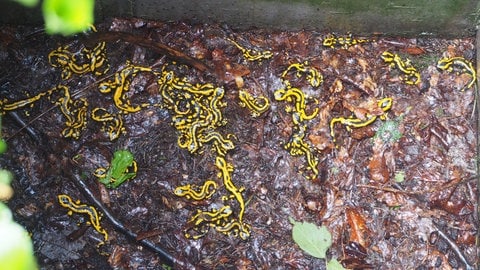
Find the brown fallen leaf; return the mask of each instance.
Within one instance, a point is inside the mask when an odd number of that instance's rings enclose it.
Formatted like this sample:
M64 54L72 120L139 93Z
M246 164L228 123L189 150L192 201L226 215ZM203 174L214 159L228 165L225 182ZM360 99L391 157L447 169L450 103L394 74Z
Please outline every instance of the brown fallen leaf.
M404 49L400 50L403 52L412 55L421 55L426 53L424 49L420 47L416 46L414 47L408 47Z
M469 74L463 73L456 76L454 77L452 85L454 86L455 90L462 90L471 82L472 78Z
M467 204L467 201L463 200L453 201L449 199L451 198L442 198L444 199L440 199L432 200L430 203L430 207L433 209L438 209L443 210L451 214L455 215L459 215Z
M112 268L117 269L127 269L129 265L128 260L129 262L129 258L127 249L121 246L117 245L116 244L112 252L108 259L108 262Z
M327 149L330 145L331 146L331 139L324 134L309 134L308 137L308 139L315 147L317 149L320 151Z
M358 63L362 68L362 72L365 73L366 73L369 68L368 61L364 59L359 57L360 58L357 58Z
M362 120L366 120L369 116L373 115L374 116L379 116L384 114L385 112L382 108L378 106L378 100L374 98L370 98L361 102L357 104L353 104L348 100L358 100L356 99L352 99L351 98L343 100L342 105L349 110L355 115L355 117Z
M391 208L397 207L408 204L408 201L404 194L391 192L382 192L377 196L377 200L378 200L384 203L389 207L393 207Z
M373 154L368 165L369 172L371 181L384 184L388 181L390 177L390 173L388 169L386 159L384 155L385 147L383 143L379 138L374 141Z
M438 269L438 265L441 265L443 270L451 270L453 269L450 264L448 259L445 254L441 253L438 249L433 249L424 260L426 263L425 267L429 269Z
M358 140L362 140L364 139L373 137L375 134L375 129L371 126L368 126L364 127L351 129L350 137L355 139Z
M476 241L476 231L473 231L470 230L466 231L460 231L457 237L456 242L457 244L464 245L475 245Z
M350 228L349 235L350 233L349 240L351 242L355 242L359 244L364 247L369 246L368 237L370 232L366 224L366 220L365 219L358 209L352 208L347 208L345 211L347 222Z
M344 267L348 269L374 269L373 265L369 264L366 260L368 256L368 253L365 247L360 244L356 242L350 242L343 247L344 257L341 261Z
M374 96L378 96L378 88L377 84L370 75L367 75L363 80L361 84L363 90L374 95Z

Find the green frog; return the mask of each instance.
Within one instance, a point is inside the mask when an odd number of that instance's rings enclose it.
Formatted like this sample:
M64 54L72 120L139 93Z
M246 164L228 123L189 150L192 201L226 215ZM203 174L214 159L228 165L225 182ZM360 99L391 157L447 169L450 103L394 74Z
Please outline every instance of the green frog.
M98 168L95 172L94 175L98 177L100 182L104 184L108 188L116 188L126 181L132 179L136 177L137 168L137 164L131 152L127 150L117 150L114 154L110 167L108 170L102 167Z

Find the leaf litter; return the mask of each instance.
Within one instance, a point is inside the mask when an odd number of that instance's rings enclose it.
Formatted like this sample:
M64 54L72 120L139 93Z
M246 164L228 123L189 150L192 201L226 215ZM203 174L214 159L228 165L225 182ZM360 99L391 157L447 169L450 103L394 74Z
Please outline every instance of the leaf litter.
M109 76L124 67L127 59L137 65L160 70L165 64L193 84L212 83L224 89L222 113L225 122L217 128L221 134L230 134L236 148L226 153L226 162L234 166L229 176L244 200L244 216L242 221L250 227L249 236L242 240L237 234L224 234L214 229L225 223L224 218L197 230L205 234L197 240L185 238L185 232L194 213L205 213L228 205L235 216L243 206L230 197L215 162L215 147L207 142L203 153L192 154L178 146L178 132L171 126L173 114L165 107L153 106L123 115L124 129L118 139L111 141L101 125L90 120L77 140L62 137L65 118L45 99L32 106L6 112L2 134L8 141L10 151L0 158L2 166L15 174L15 195L9 204L17 220L31 232L40 265L46 270L61 265L66 268L136 268L157 269L165 265L156 253L143 248L136 241L145 239L161 247L174 257L179 269L325 269L326 263L303 252L294 242L289 218L327 228L333 243L326 253L327 260L336 259L347 269L452 268L473 269L479 265L475 241L478 225L477 211L475 87L466 88L473 76L458 61L450 71L437 68L439 59L458 57L474 64L474 38L463 39L368 37L371 41L350 46L326 47L321 42L331 34L310 31L286 32L259 29L243 31L217 25L193 25L186 23L114 19L97 26L100 39L103 33L129 32L129 42L109 36L106 49L110 71L104 75ZM33 29L4 27L0 35L2 61L1 105L36 95L62 82L59 70L48 65L48 53L69 43L82 48L89 36L64 39L39 34ZM72 174L82 175L88 188L126 228L137 233L137 239L130 239L103 217L102 224L110 236L106 245L96 248L102 237L92 229L79 230L73 239L66 231L77 223L84 223L89 218L79 215L68 216L56 200L57 195L65 193L88 202L89 198L72 180ZM116 189L104 190L91 173L109 161L116 150L129 148L138 163L137 177ZM87 74L64 81L79 96L87 98L90 105L113 110L113 99L97 91L103 77ZM163 102L155 75L140 73L131 81L128 96L134 104ZM206 200L191 200L174 195L175 188L188 184L199 186L208 179L215 181L219 190ZM238 96L240 89L269 101L269 109L253 118L249 108L240 106ZM194 59L167 57L145 39L171 47ZM270 51L272 56L251 62L229 39L250 50L250 54ZM315 68L323 78L319 86L310 86L307 75ZM380 56L386 51L400 56L393 67ZM303 70L300 66L284 80L282 73L297 62L312 68ZM276 101L275 91L284 88L291 96L289 101ZM290 142L299 143L302 155L284 148ZM307 151L315 158L317 173L311 174ZM177 103L184 112L195 104L179 99ZM297 88L305 95L303 107L295 105L303 99L291 88ZM297 120L302 107L312 119ZM421 78L418 83L408 84L415 71ZM379 101L390 97L393 103L388 109ZM24 129L17 117L29 124ZM331 129L332 118L340 119ZM70 252L71 256L54 256ZM204 215L201 224L209 221Z

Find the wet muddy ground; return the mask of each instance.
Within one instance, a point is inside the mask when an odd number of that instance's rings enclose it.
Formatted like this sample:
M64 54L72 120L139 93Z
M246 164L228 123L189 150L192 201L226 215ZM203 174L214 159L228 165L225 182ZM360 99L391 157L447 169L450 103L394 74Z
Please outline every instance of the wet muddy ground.
M15 195L8 203L16 218L31 234L41 269L166 269L171 259L178 269L325 269L325 260L314 258L302 251L292 239L289 218L326 226L331 233L333 243L327 254L328 259L335 258L350 269L476 269L478 265L476 238L478 225L476 164L477 134L475 103L475 46L473 38L455 39L336 36L321 32L275 32L264 30L238 31L225 26L115 19L97 26L97 32L71 38L49 37L37 29L3 27L0 36L1 82L0 103L4 112L2 134L8 141L9 149L1 158L1 167L13 171ZM132 153L137 165L136 176L117 187L108 189L92 174L100 167L109 168L114 152L124 148ZM85 210L69 215L58 199L59 194L68 195L74 202L80 200ZM94 206L102 216L97 231L89 224L88 206ZM89 63L84 71L58 64L70 51L71 62ZM108 112L109 120L94 120L95 112ZM243 93L249 94L251 107L240 99ZM68 87L70 96L60 90L59 85ZM131 163L119 173L133 171ZM66 55L48 57L55 50Z

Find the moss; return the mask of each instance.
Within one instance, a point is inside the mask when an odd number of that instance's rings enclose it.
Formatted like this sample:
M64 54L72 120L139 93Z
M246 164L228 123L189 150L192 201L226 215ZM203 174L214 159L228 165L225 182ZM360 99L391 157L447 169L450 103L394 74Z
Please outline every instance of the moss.
M374 139L381 139L384 143L388 143L390 144L395 142L399 140L403 135L400 131L398 125L399 127L399 121L393 120L386 120L379 128L374 137Z

